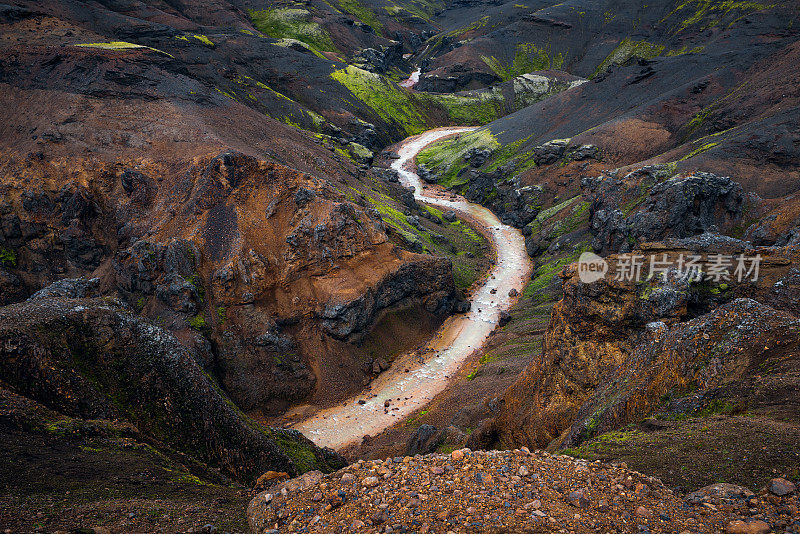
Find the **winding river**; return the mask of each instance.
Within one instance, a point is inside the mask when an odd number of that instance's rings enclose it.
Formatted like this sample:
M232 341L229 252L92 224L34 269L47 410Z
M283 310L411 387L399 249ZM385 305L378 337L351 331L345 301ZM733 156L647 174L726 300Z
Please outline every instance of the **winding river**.
M421 361L418 353L404 354L394 360L391 367L373 381L370 389L344 403L318 412L293 426L319 445L340 449L361 439L365 435L375 435L420 409L445 388L467 358L484 344L499 320L501 311L509 309L517 297L508 296L512 289L520 293L531 272L531 264L524 245L524 238L517 229L501 223L491 211L435 186L425 184L413 170L413 160L417 153L427 145L444 137L466 131L472 128L446 128L431 130L403 141L398 150L399 158L392 163L392 168L398 171L401 183L415 188L415 199L444 210L453 210L487 237L496 254L496 262L491 269L484 284L471 294L471 310L467 313L449 317L427 345ZM391 405L386 410L384 404L388 399Z

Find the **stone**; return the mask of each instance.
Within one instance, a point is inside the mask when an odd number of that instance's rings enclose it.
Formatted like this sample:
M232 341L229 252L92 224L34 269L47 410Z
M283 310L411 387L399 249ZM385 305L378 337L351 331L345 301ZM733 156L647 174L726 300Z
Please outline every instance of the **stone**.
M459 449L460 450L455 450L451 452L451 456L450 454L452 460L456 461L460 460L464 458L464 453L463 451Z
M564 155L567 147L569 143L569 139L556 139L538 146L533 149L534 157L534 161L537 166L545 165L554 163L561 159Z
M351 473L344 473L341 478L342 485L343 484L347 484L351 483L355 480L355 476Z
M516 288L511 288L513 289L509 290L508 295L510 297L516 297L518 294L518 292Z
M457 220L457 216L454 210L449 210L445 211L442 215L443 219L448 222L454 222Z
M379 480L377 477L371 476L372 477L367 477L363 479L362 484L363 486L368 487L373 487L379 484Z
M289 478L288 472L267 471L258 478L255 485L255 490L259 492L267 489L272 486Z
M407 447L407 451L408 455L423 454L431 452L438 446L440 440L436 438L438 432L435 426L427 424L424 424L419 426L409 440Z
M584 490L576 490L569 493L566 498L569 503L573 506L579 508L587 508L589 504L588 500L584 494Z
M783 478L776 478L769 481L768 488L769 492L773 494L781 497L792 494L796 491L796 485L790 481Z
M765 521L758 520L746 522L741 520L733 520L726 527L726 532L729 534L766 534L770 531L770 527Z
M506 325L511 321L512 317L507 311L501 311L499 315L498 325L502 327Z
M650 518L654 515L653 514L651 510L643 506L638 506L635 511L636 516L643 518Z

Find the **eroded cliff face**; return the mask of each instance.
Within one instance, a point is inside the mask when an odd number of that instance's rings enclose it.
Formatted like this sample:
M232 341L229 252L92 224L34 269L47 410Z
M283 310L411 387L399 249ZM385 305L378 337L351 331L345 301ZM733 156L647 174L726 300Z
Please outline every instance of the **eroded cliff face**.
M670 410L667 401L703 407L710 399L731 397L744 408L757 409L765 404L793 406L800 359L798 340L798 247L752 247L749 243L705 233L698 237L646 244L632 253L664 259L676 266L680 256L698 255L700 271L708 273L717 254L762 256L758 281L745 278L692 280L672 269L646 279L647 266L641 283L613 278L622 256L608 256L610 276L594 283L582 283L574 263L562 271L563 299L554 306L542 351L502 398L499 415L474 436L473 443L496 442L503 446L525 444L538 447L571 447L597 435L640 421L658 410Z
M345 394L349 385L319 383L313 370L317 363L316 343L322 342L328 352L338 353L357 374L349 386L361 385L363 363L353 342L367 334L383 311L421 304L430 314L441 317L449 313L456 301L449 261L402 251L389 241L379 212L357 205L325 180L237 152L228 151L218 155L200 156L173 170L142 161L75 169L72 161L29 163L24 178L5 187L4 242L15 251L15 261L6 268L18 278L2 296L6 304L60 276L99 276L103 293L120 296L137 312L176 333L189 346L200 352L207 370L218 373L224 386L243 409L275 408L307 397L316 390L335 389Z

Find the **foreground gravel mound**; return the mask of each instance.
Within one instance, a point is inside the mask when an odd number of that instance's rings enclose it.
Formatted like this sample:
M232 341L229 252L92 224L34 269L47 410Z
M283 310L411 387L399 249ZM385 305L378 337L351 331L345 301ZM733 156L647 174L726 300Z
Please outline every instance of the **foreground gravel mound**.
M295 532L442 532L693 532L792 532L797 530L797 495L793 484L780 478L772 482L781 492L764 490L758 496L746 488L718 483L684 497L667 488L660 480L630 470L625 466L579 460L524 448L512 451L483 451L457 450L448 455L437 454L372 461L361 461L333 474L311 472L260 492L248 506L248 520L252 533Z

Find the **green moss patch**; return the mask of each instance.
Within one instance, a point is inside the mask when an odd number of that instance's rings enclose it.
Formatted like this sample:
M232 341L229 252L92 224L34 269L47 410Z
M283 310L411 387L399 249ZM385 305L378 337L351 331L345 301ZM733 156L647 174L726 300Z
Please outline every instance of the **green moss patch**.
M112 50L119 51L141 49L146 49L154 51L158 53L173 57L172 55L161 50L147 46L137 44L123 41L114 41L110 42L86 43L81 43L74 45L80 47L104 50Z
M687 0L679 5L662 20L666 20L674 17L679 20L674 31L678 33L692 26L700 25L700 30L706 30L722 23L730 24L753 12L771 8L777 5L758 2L735 0Z
M541 48L529 42L517 45L513 59L509 62L504 62L493 56L480 56L484 63L498 76L505 82L523 74L543 70L559 70L563 68L565 57L561 52L555 54L548 48Z
M460 175L462 170L467 167L468 162L464 160L464 156L471 148L487 148L493 150L500 146L495 136L487 129L479 129L433 143L421 151L417 156L416 161L439 175L439 183L446 187L455 188L467 184L467 178Z
M368 8L356 0L337 0L342 10L352 15L364 23L370 26L378 33L382 33L383 27L382 23L377 18L375 14Z
M369 107L386 122L394 123L401 127L408 135L414 135L429 129L429 124L426 118L413 100L411 94L387 79L381 76L353 66L348 67L332 72L331 77L343 85L358 99Z
M16 253L13 249L2 247L4 248L0 248L0 265L6 267L16 267L18 263L18 258Z
M254 26L263 34L278 39L287 38L299 41L319 51L338 52L328 33L318 24L312 21L312 15L308 10L296 8L278 8L263 10L249 10L249 16Z
M660 55L666 46L653 44L645 41L635 41L626 37L617 46L601 63L590 77L590 79L605 71L612 65L622 65L633 59L651 59Z

